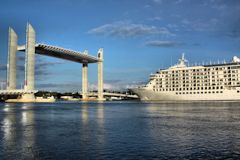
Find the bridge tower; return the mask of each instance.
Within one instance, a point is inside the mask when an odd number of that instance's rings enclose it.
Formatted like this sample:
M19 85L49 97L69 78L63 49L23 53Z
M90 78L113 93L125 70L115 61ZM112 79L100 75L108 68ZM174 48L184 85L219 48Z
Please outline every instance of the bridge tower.
M16 89L16 60L17 44L18 39L17 35L13 29L11 28L9 28L9 34L8 51L8 56L7 73L7 90L12 90Z
M27 90L34 90L35 71L35 32L31 24L27 24L26 35L26 46L25 63L25 84L24 89Z
M34 90L35 72L35 40L36 36L35 31L31 25L31 24L28 23L27 25L26 32L26 46L25 63L25 81L24 90L28 91L32 91ZM31 94L25 94L21 97L24 99L30 100L34 100L35 98L33 93L29 93Z
M100 48L98 52L98 100L104 100L103 93L103 48Z

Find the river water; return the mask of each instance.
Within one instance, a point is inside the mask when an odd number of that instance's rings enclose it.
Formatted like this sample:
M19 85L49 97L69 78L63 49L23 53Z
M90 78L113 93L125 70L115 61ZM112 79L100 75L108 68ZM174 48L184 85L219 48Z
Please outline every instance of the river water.
M16 159L20 160L35 159L195 159L240 159L240 102L206 102L184 103L145 103L136 101L130 102L83 103L69 103L65 102L49 103L24 103L26 104L4 103L0 103L0 159Z

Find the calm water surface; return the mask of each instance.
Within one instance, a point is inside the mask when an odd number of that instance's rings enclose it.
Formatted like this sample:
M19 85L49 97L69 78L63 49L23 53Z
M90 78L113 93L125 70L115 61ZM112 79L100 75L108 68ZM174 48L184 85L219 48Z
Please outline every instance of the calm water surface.
M132 102L90 103L59 103L18 104L10 103L6 104L0 103L0 159L107 159L240 159L240 102L216 102L186 103L150 103Z

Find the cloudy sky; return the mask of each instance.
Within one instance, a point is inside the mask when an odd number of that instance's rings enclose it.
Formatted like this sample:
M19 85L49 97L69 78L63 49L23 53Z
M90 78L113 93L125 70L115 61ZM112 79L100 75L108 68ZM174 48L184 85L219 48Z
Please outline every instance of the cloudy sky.
M6 79L7 47L8 37L8 27L11 26L17 33L19 37L19 45L24 44L25 38L26 23L30 21L37 33L37 42L49 44L63 47L78 51L83 51L87 49L91 55L96 55L97 51L100 47L104 47L104 72L105 88L110 89L122 89L147 82L149 74L154 72L160 68L165 68L175 63L183 51L191 64L222 61L224 60L228 61L235 55L240 56L240 0L120 0L40 0L8 0L0 2L0 76L1 86L3 86ZM76 63L44 56L37 56L36 73L36 89L67 91L77 91L81 90L81 64ZM24 53L19 52L18 55L18 88L24 81ZM90 89L95 89L97 82L97 65L92 63L89 67L89 85Z

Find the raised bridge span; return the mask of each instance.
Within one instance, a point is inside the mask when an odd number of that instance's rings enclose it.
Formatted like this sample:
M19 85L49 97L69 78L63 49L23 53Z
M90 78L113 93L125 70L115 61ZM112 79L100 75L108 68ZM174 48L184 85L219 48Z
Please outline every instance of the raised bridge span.
M87 51L81 52L71 50L55 46L44 44L43 44L40 43L35 45L35 53L37 54L49 56L53 57L67 60L79 63L96 63L99 61L98 57L93 56L89 55L88 55ZM24 45L20 46L18 46L17 50L20 51L25 52L26 50L26 46Z

